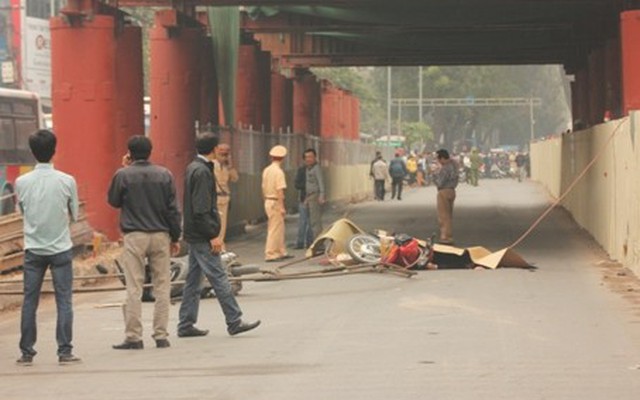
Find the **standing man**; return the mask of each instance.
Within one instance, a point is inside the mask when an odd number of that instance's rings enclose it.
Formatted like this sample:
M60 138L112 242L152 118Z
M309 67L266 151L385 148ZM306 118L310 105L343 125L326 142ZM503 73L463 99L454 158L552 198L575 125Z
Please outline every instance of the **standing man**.
M322 206L325 202L325 188L323 180L321 168L317 161L317 154L314 148L310 148L304 151L304 157L306 168L306 194L305 203L308 213L313 240L322 233Z
M372 165L371 170L371 174L374 180L375 199L379 201L383 201L385 196L385 184L390 178L389 173L389 169L387 164L382 157L382 156L378 151L377 155L377 159Z
M217 197L216 186L213 170L213 161L218 143L218 138L211 133L204 133L196 137L197 157L188 165L185 175L184 203L184 238L189 244L189 267L183 293L183 298L179 312L178 337L189 337L204 336L208 334L209 330L201 330L195 327L198 317L202 275L210 282L224 314L228 332L231 336L254 329L260 324L259 320L248 324L242 320L242 312L235 298L225 269L222 264L220 254L222 247L219 239L221 224L217 209Z
M521 182L526 179L527 174L526 169L526 159L524 154L519 152L515 158L516 168L517 166L517 172L518 182Z
M313 241L312 233L309 221L309 217L307 208L305 204L306 192L306 165L303 165L297 169L295 180L295 187L298 191L299 197L299 203L298 207L299 213L297 239L293 249L304 249L310 246ZM303 162L304 160L304 154L303 156Z
M437 203L438 219L440 230L440 243L453 245L452 224L453 207L456 195L456 188L458 184L458 169L456 164L450 157L448 151L444 149L441 149L436 152L437 156L437 160L440 166L434 175L434 182L438 189L437 198Z
M181 233L181 220L176 199L176 190L172 174L165 168L148 162L152 149L152 143L146 136L137 135L130 138L128 142L128 152L123 161L124 166L115 173L108 192L108 201L111 206L120 209L120 226L124 239L124 250L122 256L122 262L125 276L127 297L124 305L125 339L123 343L111 346L117 350L138 350L143 349L141 312L141 302L147 259L151 271L155 299L153 323L153 337L158 348L171 347L168 338L168 325L170 305L170 255L176 255L180 248L178 243Z
M217 240L223 251L226 250L225 245L225 240L228 221L229 209L231 192L230 187L230 182L237 182L239 178L238 173L232 166L230 153L231 151L230 145L226 144L219 144L216 148L215 152L214 169L214 173L217 198L217 203L218 211L220 215L221 223L220 233Z
M57 140L54 134L47 130L41 130L29 136L29 144L31 151L37 162L33 171L17 178L16 187L19 207L23 215L24 233L24 296L21 317L21 337L19 345L22 355L16 362L20 365L31 365L34 357L37 353L34 348L37 337L36 316L41 288L47 268L50 268L54 288L57 311L56 339L58 348L57 352L59 364L78 363L80 359L72 354L72 331L73 319L72 296L73 271L72 264L72 242L69 228L70 220L76 221L78 216L78 199L76 182L73 177L56 170L50 162L55 153Z
M285 175L282 169L281 164L287 153L287 148L281 145L276 145L270 151L269 156L271 157L272 163L264 169L262 177L262 187L265 211L268 218L268 230L265 251L265 261L270 262L282 261L294 257L291 255L287 254L285 246L285 231L284 218L286 211L284 200L285 196L284 191L287 187L286 182Z
M397 199L401 201L402 197L403 181L408 172L406 164L404 160L399 151L395 152L395 158L390 162L389 167L389 174L392 179L392 194L391 199L396 198L397 193Z
M478 186L479 182L480 169L482 165L482 158L479 154L477 149L473 147L470 157L470 184L473 186Z

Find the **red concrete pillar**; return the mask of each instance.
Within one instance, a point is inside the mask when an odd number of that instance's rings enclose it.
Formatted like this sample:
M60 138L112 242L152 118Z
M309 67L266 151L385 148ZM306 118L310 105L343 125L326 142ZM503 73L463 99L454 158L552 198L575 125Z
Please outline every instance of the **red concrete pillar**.
M320 104L319 133L320 136L327 139L336 137L338 129L338 122L335 117L338 110L338 97L336 91L329 81L324 80L321 81Z
M93 228L104 233L113 239L118 236L118 213L106 204L106 194L112 175L117 167L114 162L116 155L114 136L116 125L116 76L115 69L117 52L114 17L94 14L93 19L71 26L66 18L56 17L51 20L52 85L53 116L59 141L55 162L58 168L71 174L76 178L81 199L86 202L87 217Z
M303 74L296 77L293 83L293 129L295 133L312 134L317 134L316 126L315 122L317 113L320 107L319 100L313 97L321 97L317 90L317 86L315 78L312 74Z
M640 109L640 74L637 73L640 69L640 42L637 37L640 37L640 10L629 10L621 13L621 41L622 63L622 83L623 105L624 116L632 110L636 110Z
M144 135L144 101L142 31L140 27L126 26L117 38L116 43L116 88L115 92L116 118L114 165L119 166L123 155L127 152L127 143L129 138L134 135Z
M351 130L352 134L351 138L355 141L360 141L360 99L353 95L352 100L352 126Z
M285 132L291 128L291 98L292 90L291 81L279 73L273 72L271 73L270 86L270 94L271 104L270 108L271 130L273 132Z
M150 31L150 45L151 61L150 65L151 81L150 91L151 103L151 137L154 147L152 155L153 161L166 167L173 173L178 192L178 200L182 200L184 170L195 154L195 123L199 108L200 88L200 69L199 60L202 31L196 28L174 27L167 29L161 23L161 15L156 14L156 24Z
M257 70L258 58L256 46L253 44L245 44L240 46L238 57L237 85L236 94L236 124L244 126L251 126L255 129L261 129L257 124L256 111L258 107L258 84L259 80Z
M622 116L621 99L622 101L621 74L621 61L620 42L618 38L606 42L605 49L604 75L605 77L605 110L610 112L613 119L618 118Z
M198 125L202 128L209 126L215 126L219 125L219 104L218 85L215 71L214 58L212 47L212 41L208 38L203 36L201 43L201 69L200 92L200 104L199 113L197 117Z

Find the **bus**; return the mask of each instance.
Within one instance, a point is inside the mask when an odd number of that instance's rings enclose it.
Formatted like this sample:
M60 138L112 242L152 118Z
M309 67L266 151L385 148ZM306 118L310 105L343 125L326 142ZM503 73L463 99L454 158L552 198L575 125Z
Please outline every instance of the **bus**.
M29 149L28 140L29 135L38 130L44 128L45 124L41 101L36 93L20 90L0 88L0 215L5 215L15 211L16 200L14 195L15 181L18 176L33 169L35 161Z

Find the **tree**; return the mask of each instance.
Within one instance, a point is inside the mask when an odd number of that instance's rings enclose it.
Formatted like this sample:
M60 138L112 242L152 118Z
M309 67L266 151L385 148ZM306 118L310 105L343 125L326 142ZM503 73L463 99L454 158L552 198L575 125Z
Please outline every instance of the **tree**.
M432 142L434 138L433 132L430 126L423 122L404 122L402 125L402 133L405 137L405 142L408 148L412 149L417 148L422 149L428 142Z

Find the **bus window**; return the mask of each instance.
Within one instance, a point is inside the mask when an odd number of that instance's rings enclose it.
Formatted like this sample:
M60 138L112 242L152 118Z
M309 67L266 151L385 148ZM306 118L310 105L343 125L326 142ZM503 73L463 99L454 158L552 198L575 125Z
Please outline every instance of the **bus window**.
M15 119L16 132L16 136L15 145L16 149L21 150L29 150L28 139L30 135L38 130L38 126L35 119Z
M4 118L0 118L0 150L14 150L16 147L16 137L14 124L12 119Z

